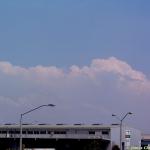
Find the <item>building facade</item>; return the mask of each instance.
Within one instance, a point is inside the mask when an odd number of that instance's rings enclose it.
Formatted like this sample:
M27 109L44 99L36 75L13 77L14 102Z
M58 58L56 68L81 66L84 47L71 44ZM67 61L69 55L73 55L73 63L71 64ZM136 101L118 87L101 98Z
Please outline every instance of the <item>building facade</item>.
M94 149L101 150L110 150L112 146L116 144L119 145L120 137L120 126L118 125L108 125L97 124L89 125L79 124L69 125L59 124L55 125L39 124L37 125L25 124L21 127L23 127L22 133L23 143L23 147L27 149L40 148L47 148L57 150L90 150ZM0 144L3 150L19 150L20 129L19 125L10 124L6 124L4 125L0 125ZM136 147L140 146L141 136L140 131L136 130L136 129L125 126L123 128L122 136L123 134L122 140L124 144L124 149L129 149L129 147L137 146Z
M137 129L127 126L123 125L122 128L122 149L125 150L130 150L134 149L137 150L137 149L139 150L141 147L141 131ZM119 124L117 125L112 125L111 128L111 139L112 145L120 145L120 126Z

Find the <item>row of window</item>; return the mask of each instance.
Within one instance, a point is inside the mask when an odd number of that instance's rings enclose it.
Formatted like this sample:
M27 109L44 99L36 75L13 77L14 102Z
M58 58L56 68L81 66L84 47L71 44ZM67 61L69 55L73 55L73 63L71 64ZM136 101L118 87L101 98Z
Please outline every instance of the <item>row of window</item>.
M108 135L109 133L109 131L102 131L102 135ZM90 135L95 134L95 131L89 131L89 133Z
M55 132L49 131L45 131L47 130L41 131L32 131L28 130L30 131L22 131L22 134L52 134L50 133L59 134L66 134L66 131L53 131ZM20 134L20 131L7 131L3 130L5 131L0 131L0 134Z
M52 131L54 132L50 131L45 131L47 130L39 131L34 130L36 131L32 131L28 130L30 131L22 131L22 134L53 134L51 133L58 134L67 134L67 132L65 131ZM17 131L14 130L10 131L12 130L8 131L2 130L4 131L0 131L0 134L20 134L20 131L16 130ZM102 131L102 135L108 135L109 133L109 131ZM89 131L89 133L88 131L89 135L95 135L95 131Z

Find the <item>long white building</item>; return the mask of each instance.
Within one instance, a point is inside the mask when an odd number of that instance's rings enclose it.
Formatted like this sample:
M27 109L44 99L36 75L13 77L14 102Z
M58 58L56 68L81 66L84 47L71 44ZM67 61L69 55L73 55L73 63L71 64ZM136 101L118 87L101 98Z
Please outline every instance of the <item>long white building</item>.
M59 124L55 125L41 124L36 125L28 124L24 124L22 134L24 147L27 148L52 148L58 150L68 149L72 150L76 149L80 150L88 149L92 150L92 147L94 150L94 146L97 146L100 150L111 149L112 145L116 145L115 144L119 145L120 139L120 126L118 125L111 125L95 124L91 125L77 124L71 125ZM6 124L4 125L0 125L0 145L4 147L4 149L18 150L19 146L20 131L20 127L19 125L11 124ZM124 148L124 149L128 149L132 147L140 147L141 145L141 134L139 130L125 126L123 126L122 139L122 144Z

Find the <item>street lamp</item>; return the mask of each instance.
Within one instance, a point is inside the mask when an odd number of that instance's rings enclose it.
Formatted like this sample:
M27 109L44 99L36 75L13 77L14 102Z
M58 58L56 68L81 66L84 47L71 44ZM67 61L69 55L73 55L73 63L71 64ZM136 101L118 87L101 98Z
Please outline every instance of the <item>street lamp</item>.
M53 104L48 104L46 105L41 105L24 113L23 112L20 116L20 150L22 150L22 120L23 116L31 112L46 106L47 108L47 106L52 107L56 106Z
M117 115L113 114L111 115L120 121L120 150L122 150L122 125L123 121L128 115L132 115L134 113L130 112L128 112L121 118L120 119Z

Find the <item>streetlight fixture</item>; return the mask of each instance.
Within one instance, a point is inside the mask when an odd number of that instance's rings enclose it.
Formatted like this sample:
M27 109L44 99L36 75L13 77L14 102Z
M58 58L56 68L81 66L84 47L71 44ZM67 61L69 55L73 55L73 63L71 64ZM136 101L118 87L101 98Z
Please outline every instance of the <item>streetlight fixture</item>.
M56 105L52 104L48 104L46 105L41 105L26 112L21 114L20 117L20 150L22 150L22 122L23 116L31 112L41 108L44 107L53 107Z
M132 115L134 113L130 112L128 112L121 118L120 119L117 115L113 114L111 115L120 121L120 150L122 150L122 125L123 121L128 115Z

